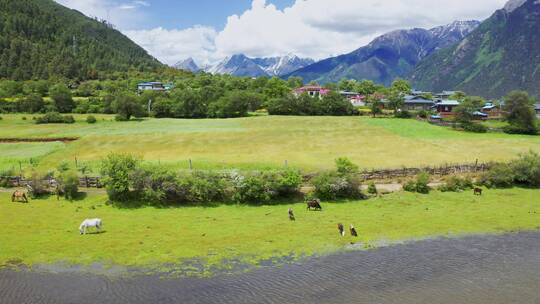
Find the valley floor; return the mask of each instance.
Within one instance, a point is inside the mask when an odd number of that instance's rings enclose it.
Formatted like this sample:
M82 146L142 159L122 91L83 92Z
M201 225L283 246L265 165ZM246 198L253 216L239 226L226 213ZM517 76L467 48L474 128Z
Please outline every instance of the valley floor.
M333 168L335 158L347 157L363 169L412 167L453 163L467 163L509 160L529 150L540 152L540 136L526 136L498 133L476 134L457 131L410 119L398 119L359 117L293 117L267 116L232 119L209 119L193 120L171 119L146 119L141 121L115 122L111 115L97 115L98 121L95 125L84 122L86 115L75 115L77 122L72 125L53 124L47 125L36 125L29 115L2 115L0 122L0 138L80 138L75 142L0 143L0 171L10 169L18 174L20 167L27 172L34 168L44 172L56 168L62 160L88 166L97 174L99 170L99 160L111 152L134 154L150 162L165 164L173 168L188 168L190 158L195 169L260 169L279 168L285 165L311 172Z

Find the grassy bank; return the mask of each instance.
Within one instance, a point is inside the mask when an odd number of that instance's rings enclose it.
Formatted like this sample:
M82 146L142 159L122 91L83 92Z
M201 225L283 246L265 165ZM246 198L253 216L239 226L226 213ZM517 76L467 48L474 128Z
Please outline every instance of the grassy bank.
M22 149L28 155L40 160L38 168L44 171L54 168L63 160L79 160L97 168L99 159L111 152L125 152L138 154L147 161L157 162L178 168L188 168L188 159L192 159L196 169L262 169L282 167L287 159L289 166L314 171L331 168L336 157L346 156L362 168L415 166L482 161L501 161L514 158L516 154L530 150L540 152L540 136L509 135L500 133L476 134L455 131L408 119L375 119L367 117L289 117L269 116L222 120L218 119L187 120L171 119L152 119L128 122L115 122L111 115L97 115L98 123L93 126L84 122L86 115L74 115L78 122L72 125L35 125L28 114L26 120L22 120L22 115L1 115L4 119L0 121L0 137L38 138L47 137L80 137L79 141L59 146L44 144L50 146L46 153L40 148L24 144L25 148L12 146L8 144L0 144L0 157L7 160L0 164L0 171L13 163L12 150Z
M240 259L246 262L253 262L266 258L292 255L297 256L338 251L351 241L371 243L381 240L394 240L474 233L498 233L510 231L536 229L540 227L540 191L516 188L507 190L489 190L480 198L469 193L446 193L434 192L429 195L398 193L365 201L334 203L325 203L323 212L307 212L304 204L258 207L236 206L223 206L212 208L192 207L168 209L143 208L139 209L119 209L105 205L106 197L100 194L91 194L82 201L35 200L28 204L11 203L7 192L0 195L0 264L16 261L31 265L37 263L52 263L62 261L78 264L89 264L96 261L111 264L143 266L153 266L180 262L186 259L201 259L210 265L229 259ZM106 232L98 235L79 236L78 226L83 219L97 217L103 218ZM339 221L347 225L354 222L360 235L358 239L338 236L336 225ZM291 207L296 211L297 222L290 222L287 217L287 207Z

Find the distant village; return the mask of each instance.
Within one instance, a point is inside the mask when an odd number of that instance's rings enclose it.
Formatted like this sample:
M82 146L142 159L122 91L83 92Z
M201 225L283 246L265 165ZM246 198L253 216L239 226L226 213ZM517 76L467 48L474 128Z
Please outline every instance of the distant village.
M430 117L431 120L439 120L454 117L454 108L460 105L460 101L451 98L458 92L454 91L444 91L434 94L431 92L412 90L409 94L404 96L404 103L403 110L408 111L425 111L434 113ZM483 107L478 111L474 112L473 116L480 120L491 119L498 119L502 118L502 112L501 107L504 102L487 101ZM293 90L293 95L298 96L305 94L315 98L320 98L330 93L331 89L316 85L307 85ZM367 105L366 101L367 97L357 92L345 91L339 91L339 94L348 99L354 107L363 107ZM138 84L138 92L149 90L156 91L170 91L174 86L173 84L164 84L160 82L147 82ZM383 109L388 108L388 101L382 95L380 101ZM534 108L538 117L540 117L540 104L535 104Z

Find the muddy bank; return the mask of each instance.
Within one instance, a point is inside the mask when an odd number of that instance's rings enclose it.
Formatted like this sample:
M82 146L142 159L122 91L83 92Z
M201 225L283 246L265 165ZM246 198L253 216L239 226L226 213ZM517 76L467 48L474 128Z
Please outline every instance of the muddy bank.
M329 256L310 259L301 263L291 264L280 267L266 267L245 274L223 275L211 278L162 279L158 276L139 276L131 278L116 278L78 273L43 273L23 271L0 270L0 303L215 303L490 303L540 303L540 232L526 232L499 236L476 236L459 239L429 240L366 251L352 251Z
M79 139L80 138L72 137L60 137L58 138L0 138L0 143L25 143L54 142L62 142L67 143L75 141Z

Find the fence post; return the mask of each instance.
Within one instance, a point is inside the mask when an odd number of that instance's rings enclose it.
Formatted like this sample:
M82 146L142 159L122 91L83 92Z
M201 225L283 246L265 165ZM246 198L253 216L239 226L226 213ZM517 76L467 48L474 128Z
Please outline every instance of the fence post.
M288 162L286 159L284 163L286 169L287 167L288 169Z
M192 170L193 170L193 166L192 161L193 160L189 159L189 169Z

